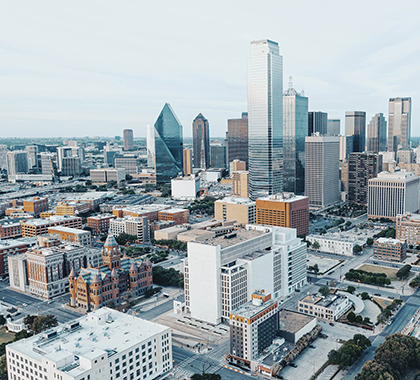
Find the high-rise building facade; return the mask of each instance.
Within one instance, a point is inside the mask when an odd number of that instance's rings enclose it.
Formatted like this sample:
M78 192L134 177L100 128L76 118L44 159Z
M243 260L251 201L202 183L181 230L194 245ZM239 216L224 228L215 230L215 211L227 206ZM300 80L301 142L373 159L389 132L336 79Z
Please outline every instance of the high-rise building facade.
M310 136L314 133L319 133L322 135L326 135L328 130L328 126L327 122L328 118L328 114L324 112L316 111L310 111L312 112L308 112L308 134L306 135Z
M383 172L378 174L377 178L369 179L368 200L368 218L376 219L383 218L387 218L395 220L398 214L403 214L407 212L416 213L419 209L419 188L420 178L409 172L397 172L393 173Z
M405 149L409 148L411 135L411 97L406 97L402 98L389 98L388 144L388 151L396 151L400 148Z
M340 119L328 119L327 122L327 135L340 135Z
M193 143L194 165L195 168L206 169L210 167L210 144L209 127L209 123L207 119L200 113L199 113L193 121L192 130L193 128Z
M156 179L158 183L169 182L173 178L183 171L183 137L182 126L171 107L167 102L158 117L154 125L155 155Z
M190 149L183 149L183 172L184 176L188 176L192 174L193 173L192 168L192 150Z
M217 144L213 144L211 145L210 146L210 164L211 168L222 168L226 169L227 168L226 155L226 146L221 145Z
M246 198L225 197L214 202L214 214L216 219L221 220L234 220L244 226L248 224L254 224L256 221L256 203Z
M366 142L366 112L362 111L346 111L345 116L345 134L354 136L353 147L353 152L364 152L366 147L365 148Z
M7 156L7 165L8 175L24 174L28 173L28 156L26 151L12 151L7 153L6 158Z
M73 152L71 147L57 147L57 167L59 172L63 172L62 171L63 162L64 158L71 157L73 156Z
M353 146L354 136L348 135L346 136L339 136L340 146L339 160L342 162L347 161L349 156L353 151Z
M367 205L368 183L369 179L375 178L378 173L378 157L376 154L360 153L353 153L349 155L348 170L348 199L349 203L363 205Z
M37 160L38 146L36 145L28 145L30 146L26 146L25 149L28 155L28 165L29 169L31 169L37 166Z
M134 146L133 135L133 130L131 129L124 129L123 132L123 136L124 150L133 150Z
M376 153L386 150L387 140L387 124L385 119L382 113L376 113L372 118L370 122L367 127L367 152Z
M7 151L8 153L7 145L1 144L0 145L0 169L7 169Z
M283 191L282 174L283 146L283 102L282 98L283 88L283 59L279 52L278 43L268 40L251 41L250 50L250 56L248 62L248 153L249 175L249 194L252 199L277 193Z
M154 127L150 125L147 125L146 130L146 134L147 154L147 165L150 169L151 168L155 169L155 142L154 131Z
M410 245L416 246L420 245L420 214L405 213L407 214L401 214L397 215L396 220L396 238L405 241Z
M313 135L305 138L305 195L309 197L309 206L313 208L324 208L336 204L340 202L339 171L339 136L327 136Z
M288 91L283 94L283 140L284 148L283 181L283 190L289 192L300 194L304 193L304 180L305 138L307 134L308 126L308 98L304 96L303 92L299 93L294 89L290 80Z
M233 196L245 198L248 197L248 171L233 171L232 174L232 194Z
M226 137L227 146L228 164L237 159L245 162L248 166L248 113L243 112L241 118L235 119L228 119L228 129Z

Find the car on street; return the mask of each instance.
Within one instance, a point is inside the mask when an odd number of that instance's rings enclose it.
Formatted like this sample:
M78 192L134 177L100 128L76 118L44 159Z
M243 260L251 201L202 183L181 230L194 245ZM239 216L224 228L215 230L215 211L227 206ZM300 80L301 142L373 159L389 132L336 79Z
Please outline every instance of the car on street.
M294 368L295 368L298 366L294 363L292 362L288 364L290 365L290 366Z

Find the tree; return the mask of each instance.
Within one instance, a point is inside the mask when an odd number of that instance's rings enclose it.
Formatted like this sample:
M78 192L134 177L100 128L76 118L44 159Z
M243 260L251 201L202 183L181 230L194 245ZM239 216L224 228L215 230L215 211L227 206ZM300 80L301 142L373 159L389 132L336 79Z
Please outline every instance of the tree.
M353 286L349 285L347 288L347 292L350 292L348 293L353 294L356 290L357 289Z
M347 341L341 346L339 350L333 350L329 352L328 357L330 364L334 364L339 365L340 369L346 368L350 366L360 357L362 353L370 344L370 340L360 334L356 334L353 338Z
M6 357L4 354L1 358L0 356L0 380L6 380L8 379L7 366Z
M411 286L409 287L416 288L420 287L420 275L417 276L411 281L409 285Z
M366 244L370 246L373 245L374 240L372 239L374 238L368 238L366 242Z
M366 292L362 292L361 295L362 300L368 300L370 299L370 295Z
M159 266L153 266L153 283L159 285L164 286L168 286L183 287L184 283L184 277L182 273L178 271L173 268L166 269Z
M312 245L312 247L314 250L318 250L320 247L320 243L319 245L318 241L315 240Z
M316 276L319 272L319 267L317 263L315 263L313 267L313 271Z
M405 279L407 278L412 267L408 264L406 265L405 265L400 269L397 271L396 276L399 280Z
M0 325L3 326L6 322L6 318L2 315L0 315Z
M363 250L361 246L356 244L353 248L353 252L354 254L358 254L359 253Z
M356 320L356 314L352 311L351 311L347 314L347 318L349 322L354 323Z
M368 317L364 317L363 322L363 323L367 325L371 323L370 320L370 318Z
M327 285L325 285L319 288L319 292L322 296L326 297L325 296L329 294L330 290L329 286Z
M41 332L50 328L58 325L57 318L53 315L50 314L46 315L40 315L38 316L28 315L24 318L24 322L29 328L31 330L37 333Z
M360 315L356 315L355 320L355 321L357 324L361 324L363 321L363 317Z

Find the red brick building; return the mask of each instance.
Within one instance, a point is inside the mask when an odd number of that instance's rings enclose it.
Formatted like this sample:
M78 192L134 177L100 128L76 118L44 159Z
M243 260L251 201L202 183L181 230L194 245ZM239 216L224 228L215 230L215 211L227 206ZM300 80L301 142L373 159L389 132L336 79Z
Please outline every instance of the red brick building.
M101 214L103 215L98 215L90 217L87 218L87 226L91 228L96 234L108 233L110 226L110 220L113 219L117 218L117 216L109 214Z
M39 216L41 212L44 212L49 210L49 206L47 198L34 197L33 199L23 201L23 209L25 212L32 213L36 216Z
M170 208L172 209L163 210L158 212L158 220L161 221L173 221L178 225L186 223L189 223L189 210L187 209L175 208Z

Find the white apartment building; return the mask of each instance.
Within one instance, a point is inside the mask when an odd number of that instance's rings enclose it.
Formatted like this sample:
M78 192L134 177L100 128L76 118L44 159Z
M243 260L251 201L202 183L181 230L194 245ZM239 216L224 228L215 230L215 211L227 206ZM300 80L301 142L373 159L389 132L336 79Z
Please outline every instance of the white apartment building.
M337 320L349 310L354 304L346 297L341 295L329 294L324 297L316 295L308 295L298 302L298 311L305 314L316 317L322 320L333 321Z
M128 217L113 219L110 220L110 227L109 231L116 236L122 233L124 233L135 236L144 243L150 240L150 229L148 217L144 216L145 217Z
M383 172L379 173L377 177L369 180L368 187L368 218L374 219L383 217L395 220L398 214L403 214L407 212L416 213L419 209L419 191L420 177L415 176L414 173L402 171L393 173Z
M118 183L125 180L126 174L125 169L123 168L116 169L112 168L103 168L101 169L91 169L90 172L90 176L92 183L106 183L112 181L114 181Z
M175 178L171 180L171 192L172 198L182 200L195 200L200 189L200 180L198 176L186 176L182 177Z
M8 345L6 351L9 379L16 380L45 380L49 379L68 380L114 380L133 379L152 380L172 369L172 354L171 329L167 327L132 316L104 307L65 324L61 324L47 331Z
M340 255L353 255L353 248L357 245L363 246L364 242L351 237L341 236L339 234L335 235L308 235L306 239L312 244L311 249L323 252L335 254ZM316 241L319 245L319 248L314 248L314 244Z
M90 231L79 229L60 226L56 227L49 227L47 231L51 234L56 234L60 236L61 240L78 245L85 246L92 246L92 235Z
M231 311L251 300L252 293L257 289L263 289L275 298L287 295L306 284L306 263L307 251L306 244L296 237L296 230L288 228L248 225L245 230L238 230L227 235L215 237L204 242L188 242L188 257L184 260L185 268L185 278L184 282L186 309L193 318L217 324L223 319L228 321Z

